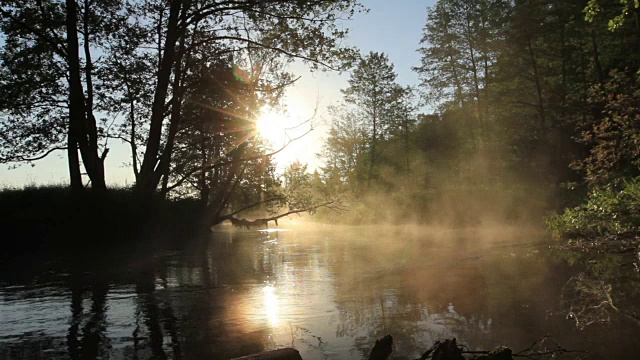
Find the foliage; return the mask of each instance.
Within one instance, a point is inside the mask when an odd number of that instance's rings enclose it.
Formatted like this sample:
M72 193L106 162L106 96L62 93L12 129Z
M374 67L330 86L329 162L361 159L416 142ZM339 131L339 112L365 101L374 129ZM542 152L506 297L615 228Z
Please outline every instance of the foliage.
M441 0L428 10L427 21L418 51L422 56L420 66L414 69L420 76L425 94L425 102L444 105L451 104L462 106L468 103L475 103L480 120L488 105L487 90L494 75L493 70L501 44L504 40L504 28L510 11L509 2L502 0L463 1L459 0Z
M610 79L604 85L597 84L592 87L589 94L589 104L598 110L597 116L579 124L581 131L578 140L588 145L590 152L584 159L577 160L573 165L575 169L584 171L586 181L591 184L600 185L610 183L616 183L619 179L640 175L640 74L630 74L626 71L613 71Z
M617 248L627 248L626 242L637 243L637 235L640 230L640 189L638 145L640 141L638 126L640 122L640 83L637 76L631 75L626 71L612 71L610 80L603 84L596 84L591 88L589 102L596 111L595 116L586 118L580 123L581 131L579 140L587 145L590 150L587 156L574 162L572 167L584 173L584 178L590 189L584 204L573 208L565 209L563 214L548 219L548 225L555 237L581 240L590 243L601 243L603 248L613 251Z
M67 148L72 185L81 186L78 153L82 154L82 163L94 186L104 188L104 159L107 155L106 140L115 138L130 144L137 190L151 196L162 180L169 177L176 136L182 120L182 108L195 81L203 74L199 71L213 59L232 54L237 76L266 98L276 99L292 79L284 67L296 58L316 69L339 69L354 59L354 51L339 42L348 32L339 24L361 8L353 0L338 0L315 2L295 2L280 0L264 2L229 2L214 0L184 1L138 1L116 0L102 1L49 0L45 1L6 1L2 3L0 29L4 40L0 52L2 64L0 95L1 127L4 136L0 145L0 161L25 161L46 156L56 149ZM250 72L247 78L241 68Z
M270 157L274 153L257 138L253 123L263 105L277 103L286 88L295 81L286 66L296 59L314 70L342 70L355 59L355 50L340 43L348 33L341 23L362 9L354 0L296 1L281 0L233 2L214 0L151 0L141 1L119 0L56 0L34 1L2 1L0 27L2 39L0 53L0 162L22 162L40 159L59 149L67 149L71 187L80 192L84 190L82 175L87 173L93 189L106 192L105 165L109 141L122 141L130 146L132 171L135 176L135 190L150 204L156 195L188 198L198 197L201 208L206 208L213 221L219 221L223 213L259 205L275 196L280 184Z
M311 214L315 213L319 204L331 202L338 204L338 196L325 190L324 184L317 173L311 174L308 172L307 165L296 161L287 166L283 175L284 180L283 189L283 202L288 211L303 209L309 209L307 212Z
M398 93L400 105L388 123L376 116L385 112L375 105L377 100L393 94L393 87L402 88L390 71L392 67L380 54L370 53L353 70L348 89L343 90L344 103L331 109L331 128L321 155L325 161L323 178L338 184L350 195L352 209L358 209L357 221L401 220L408 218L411 206L421 220L428 221L439 218L468 224L483 218L483 208L474 205L489 201L484 210L510 218L537 218L543 213L541 204L551 198L555 206L566 206L575 194L589 189L566 191L562 184L611 184L612 189L619 189L615 180L638 176L636 135L637 83L628 75L640 69L639 32L628 21L614 33L606 31L612 7L603 7L605 15L587 21L584 17L584 2L578 0L552 2L487 0L470 2L454 0L440 0L427 10L427 19L420 45L421 65L414 69L421 81L420 103L434 105L437 112L430 114L416 114L410 92ZM523 217L511 205L524 201L535 210ZM491 201L484 195L500 191L501 201ZM535 200L526 198L527 191L540 195Z
M636 22L640 7L640 0L619 0L617 6L619 10L618 14L608 20L608 26L609 30L614 31L621 28L624 23L626 18L633 14L636 16ZM603 6L601 3L606 2L601 0L590 0L584 10L586 20L592 23L603 10Z
M363 117L357 110L342 105L329 107L329 113L332 119L324 145L321 151L318 155L324 159L325 165L322 169L325 177L335 183L336 188L343 185L348 186L350 190L356 193L363 187L366 181L366 172L362 165L365 161L365 157L367 153L367 145L368 133L361 121Z
M373 181L384 181L382 170L385 165L394 163L396 158L405 158L403 170L407 171L409 166L408 155L409 135L414 123L411 89L400 85L396 81L397 75L387 56L382 53L371 52L359 60L351 74L348 87L342 90L344 103L330 108L332 119L328 136L321 154L326 160L324 171L327 177L338 179L355 194L371 186ZM405 145L404 150L389 156L387 146L393 139L400 141Z
M592 189L589 193L585 203L577 207L564 209L563 214L554 216L548 219L547 223L555 238L581 239L590 242L604 242L629 237L634 238L640 230L640 176L629 180L622 181L620 186L605 185Z

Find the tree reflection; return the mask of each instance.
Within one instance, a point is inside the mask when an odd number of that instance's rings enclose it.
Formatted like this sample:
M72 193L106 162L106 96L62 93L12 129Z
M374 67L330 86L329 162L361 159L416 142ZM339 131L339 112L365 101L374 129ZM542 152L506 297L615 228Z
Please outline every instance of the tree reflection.
M109 287L108 283L101 281L94 281L91 286L91 300L92 304L89 313L89 318L83 328L82 338L80 342L81 356L82 359L89 359L104 358L107 356L109 343L105 336L106 324L105 312L106 308L106 298Z
M638 276L632 267L610 259L556 261L539 254L543 248L527 246L528 238L494 236L473 232L425 233L376 228L334 228L285 233L227 232L204 236L170 248L142 246L138 248L47 263L47 268L2 278L4 299L9 306L37 300L43 309L59 314L48 319L41 332L18 326L14 316L8 333L16 341L0 343L0 355L14 359L44 357L74 359L103 357L132 359L233 358L284 346L294 346L307 358L341 359L347 356L365 358L376 338L392 333L397 357L418 356L438 339L455 337L472 349L488 349L506 343L516 351L547 334L559 336L558 341L567 348L580 348L586 337L595 349L603 349L623 331L630 331L628 325L600 334L601 328L589 327L578 333L559 300L563 287L576 272L572 265L586 274L580 286L597 285L608 292L617 311L608 308L609 315L638 312ZM622 344L617 355L636 351L637 343ZM49 315L26 308L20 308L27 316Z
M546 335L544 320L547 309L544 304L552 301L555 288L544 288L540 285L548 282L547 265L527 255L530 250L504 248L498 236L484 238L482 233L450 233L443 237L392 233L377 233L378 239L383 234L390 239L377 241L374 246L346 241L332 243L331 256L350 260L331 262L332 270L336 275L336 303L340 312L335 320L336 336L355 339L353 348L363 356L367 355L376 338L389 334L393 334L396 354L417 356L439 339L455 337L472 347L491 348L506 340L514 347L530 345L532 336ZM394 237L402 237L402 241L394 242Z
M568 320L574 321L576 328L583 330L592 325L600 323L609 323L614 315L619 316L640 326L640 307L636 300L640 293L640 277L635 266L637 259L633 254L595 253L572 250L559 249L555 249L554 254L582 271L569 279L563 287L561 296L562 310Z

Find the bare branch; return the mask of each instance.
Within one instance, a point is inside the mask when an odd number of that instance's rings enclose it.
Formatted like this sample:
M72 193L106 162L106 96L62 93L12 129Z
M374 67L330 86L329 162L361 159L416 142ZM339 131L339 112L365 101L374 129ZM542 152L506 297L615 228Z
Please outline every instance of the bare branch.
M60 150L67 150L67 147L53 147L45 152L44 154L31 158L20 156L14 159L0 159L0 163L21 162L31 162L43 159L55 151Z
M208 171L213 169L219 167L230 165L236 162L244 162L256 160L266 157L270 157L275 155L279 153L285 149L289 145L294 141L298 140L310 133L314 129L311 129L297 137L291 139L279 149L270 153L263 154L255 156L237 159L226 161L221 161L202 167L198 167L194 169L189 171L181 177L182 178L172 185L167 187L168 191L172 190L178 187L185 182L187 178L200 171ZM222 158L218 158L213 161L217 161Z
M299 214L304 212L308 212L316 210L320 208L334 206L332 207L336 208L337 203L334 199L326 202L307 207L306 208L294 209L281 214L266 218L261 218L251 221L234 217L233 214L224 215L214 220L214 224L216 224L226 220L230 220L234 226L238 226L248 228L256 227L267 226L269 221L275 221L277 225L277 220L283 217L295 214Z

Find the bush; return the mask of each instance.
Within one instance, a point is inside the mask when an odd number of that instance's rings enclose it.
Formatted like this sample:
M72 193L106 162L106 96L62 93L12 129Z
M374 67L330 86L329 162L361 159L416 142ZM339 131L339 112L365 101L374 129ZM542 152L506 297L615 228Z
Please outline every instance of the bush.
M634 237L640 230L640 177L623 180L617 188L611 185L596 187L589 192L585 203L577 207L565 209L564 214L553 216L547 220L547 224L555 238L588 240L595 241L608 237Z

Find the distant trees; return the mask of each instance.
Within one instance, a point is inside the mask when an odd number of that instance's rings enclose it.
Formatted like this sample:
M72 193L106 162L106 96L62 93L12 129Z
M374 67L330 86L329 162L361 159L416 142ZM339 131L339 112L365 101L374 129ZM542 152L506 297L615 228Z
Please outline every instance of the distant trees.
M584 1L508 1L492 0L469 2L453 0L440 0L429 10L425 32L421 44L422 64L414 70L421 76L425 102L438 104L441 113L461 110L470 128L468 141L474 146L484 143L483 149L491 149L503 159L503 164L509 168L529 169L528 173L547 174L561 181L575 178L565 170L573 159L582 156L582 149L574 143L577 125L586 119L600 116L600 110L587 103L588 91L592 84L602 84L608 80L610 70L627 68L632 72L640 65L637 48L638 34L633 24L626 22L613 32L608 31L607 22L619 6L607 1L590 2L586 10ZM635 16L629 7L627 16ZM495 167L492 172L501 171Z
M355 192L366 182L367 173L366 169L363 165L366 161L368 132L362 121L362 114L356 109L352 109L343 104L338 106L333 106L329 108L329 113L331 117L331 121L324 146L318 155L324 160L325 164L323 169L323 173L339 184L343 184L346 187Z
M428 16L421 42L422 47L418 49L422 56L421 65L415 69L421 78L427 101L433 104L444 106L450 104L467 109L477 120L476 128L484 131L489 113L491 91L496 71L495 67L500 49L504 44L506 21L511 10L509 2L504 0L487 0L475 1L447 0L437 2L428 12Z
M357 197L383 189L391 208L394 199L407 204L414 199L455 198L463 193L470 210L475 196L491 189L509 189L515 197L514 183L525 188L519 195L537 191L555 194L554 201L562 202L563 189L579 186L585 188L625 182L638 175L636 147L637 72L640 68L640 33L637 26L638 8L636 2L619 2L615 0L576 1L438 0L427 12L427 20L419 47L422 62L414 70L420 79L420 104L431 106L435 114L416 114L411 91L396 83L393 68L384 54L371 53L363 58L353 70L342 104L331 110L332 122L322 155L325 161L325 179L339 179Z
M384 53L371 52L359 60L348 81L349 85L346 89L341 90L344 96L342 105L331 108L330 112L333 118L328 138L322 153L327 159L327 166L324 172L337 172L343 181L348 181L353 189L364 185L369 188L372 182L380 177L380 167L384 165L385 153L382 145L393 137L401 138L407 135L413 121L409 95L411 90L398 84L396 80L397 75L387 57Z

